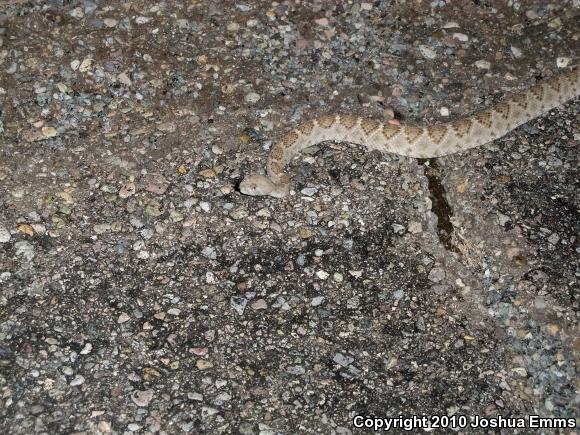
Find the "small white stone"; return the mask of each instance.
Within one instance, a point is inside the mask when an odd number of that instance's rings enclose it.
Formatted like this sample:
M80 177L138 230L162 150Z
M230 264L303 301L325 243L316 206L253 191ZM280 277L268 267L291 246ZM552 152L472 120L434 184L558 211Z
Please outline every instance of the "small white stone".
M81 72L86 72L91 68L93 61L94 60L90 57L85 57L79 66L78 70Z
M422 224L419 222L413 221L409 223L408 227L408 231L413 234L417 234L422 232Z
M349 274L355 278L359 278L362 277L363 271L361 270L349 270Z
M441 116L448 117L449 115L449 109L446 107L441 107L440 112Z
M119 22L115 19L111 18L106 18L102 21L104 22L105 26L110 28L115 27L118 23Z
M271 212L269 209L264 207L265 208L262 208L256 212L256 216L268 218L271 217Z
M261 97L260 96L260 95L254 92L250 92L244 98L247 103L255 103L259 101Z
M438 56L437 55L436 51L429 47L425 45L420 45L419 48L420 53L426 58L429 59L434 59Z
M11 237L11 235L7 228L3 227L5 226L0 226L0 243L6 243L10 241Z
M491 64L489 61L483 60L479 60L475 62L475 66L480 69L484 69L488 70L491 68Z
M510 48L513 55L516 59L518 59L522 57L522 52L518 47L512 46Z
M458 32L453 34L453 38L458 40L462 42L466 42L470 39L469 38L466 34L460 33L459 34Z
M84 17L84 13L82 8L80 7L79 7L72 9L69 13L69 15L75 18L80 19Z
M532 9L529 10L525 12L527 18L533 20L539 18L539 17L538 13L534 10L530 10Z
M126 72L121 72L117 77L117 78L119 81L121 83L125 85L129 86L133 83L132 82L130 78L127 74Z
M318 306L322 304L325 298L324 296L317 296L313 298L311 302L311 306Z
M315 195L318 190L317 188L313 187L305 187L307 188L303 188L301 191L302 194L307 196L311 196Z
M320 270L316 272L316 276L320 279L325 280L329 277L329 273L323 270Z
M89 341L88 343L86 343L82 350L81 349L80 354L85 355L89 354L92 350L92 345Z
M117 323L121 324L127 322L129 319L130 321L130 316L126 313L121 313L117 320Z
M144 250L140 250L137 254L137 258L146 260L150 258L150 256L149 252Z
M571 63L572 59L569 57L559 57L556 59L556 63L558 68L562 68L566 67Z
M84 383L85 379L82 375L76 375L75 377L70 383L71 386L78 386Z
M145 24L151 21L151 18L149 17L142 16L138 16L135 20L136 23L139 24Z
M137 406L142 407L147 407L152 399L153 397L153 391L151 390L143 390L145 391L138 390L133 393L131 397L132 400Z
M235 31L239 30L240 27L238 23L232 22L233 23L229 23L226 28L229 31Z

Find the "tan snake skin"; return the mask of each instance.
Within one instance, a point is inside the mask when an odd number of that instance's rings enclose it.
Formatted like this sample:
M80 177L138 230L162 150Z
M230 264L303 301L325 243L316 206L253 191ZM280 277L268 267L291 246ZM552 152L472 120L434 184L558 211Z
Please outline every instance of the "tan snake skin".
M279 198L288 195L290 188L290 177L284 173L284 167L302 150L323 141L347 142L366 146L370 150L395 153L400 155L419 158L429 158L447 155L465 150L485 144L503 136L518 126L579 95L580 85L580 68L575 68L566 73L553 77L532 87L523 93L517 94L490 108L453 122L425 126L409 125L402 125L349 115L335 114L307 121L288 133L271 149L266 166L267 175L249 175L240 184L240 191L247 195L268 195Z

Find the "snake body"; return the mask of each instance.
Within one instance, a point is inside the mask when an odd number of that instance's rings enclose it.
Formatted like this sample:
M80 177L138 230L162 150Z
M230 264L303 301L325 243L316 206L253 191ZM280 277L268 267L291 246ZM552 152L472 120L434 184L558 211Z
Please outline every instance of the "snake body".
M422 126L392 122L381 122L367 118L342 114L329 115L307 121L290 131L272 147L266 163L267 176L256 174L246 177L239 185L241 193L254 196L267 195L280 198L286 196L290 190L290 178L284 171L285 166L302 150L321 142L328 141L347 142L365 146L370 150L376 150L417 158L430 158L448 155L488 143L503 136L518 126L550 110L579 95L580 91L580 68L574 68L564 74L555 76L531 87L523 93L516 94L490 108L452 122Z

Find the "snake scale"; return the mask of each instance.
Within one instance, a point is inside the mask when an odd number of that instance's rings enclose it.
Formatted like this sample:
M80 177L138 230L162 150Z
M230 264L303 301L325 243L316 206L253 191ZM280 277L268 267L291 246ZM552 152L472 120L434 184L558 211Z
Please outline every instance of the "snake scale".
M369 118L340 114L333 114L310 120L293 129L272 147L266 163L266 175L253 174L243 179L239 186L241 193L254 196L265 195L280 198L286 196L290 190L290 178L284 171L285 166L302 150L321 142L327 141L346 142L365 146L370 150L377 150L417 158L429 158L449 155L488 143L503 136L518 126L550 110L579 95L580 87L580 68L576 67L563 74L554 76L533 86L524 92L512 96L492 107L452 122L422 126L407 124L402 125L396 122L381 122Z

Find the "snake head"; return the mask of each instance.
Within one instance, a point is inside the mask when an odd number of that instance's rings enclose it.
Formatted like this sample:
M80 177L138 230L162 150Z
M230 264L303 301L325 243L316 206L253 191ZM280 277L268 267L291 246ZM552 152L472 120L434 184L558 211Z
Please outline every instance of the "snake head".
M253 196L270 196L280 198L287 196L289 193L289 183L276 183L266 176L260 175L250 175L242 180L239 186L240 192L243 194Z

